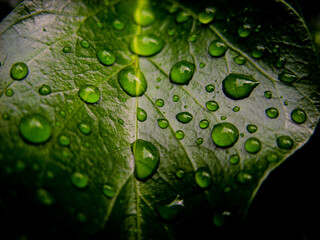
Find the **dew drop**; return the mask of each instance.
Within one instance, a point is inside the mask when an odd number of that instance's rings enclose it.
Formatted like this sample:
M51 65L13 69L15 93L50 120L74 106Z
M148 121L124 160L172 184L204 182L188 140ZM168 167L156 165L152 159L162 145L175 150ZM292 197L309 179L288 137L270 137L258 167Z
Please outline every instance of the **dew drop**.
M170 78L171 82L177 84L182 85L188 85L193 76L195 69L195 65L192 63L185 61L179 61L181 62L177 62L172 68L170 72Z
M270 162L277 162L278 161L278 157L277 154L273 153L269 153L267 156L267 161Z
M197 35L196 35L192 34L194 35L189 36L188 40L191 42L195 42L197 39Z
M277 143L278 147L282 149L291 150L293 148L294 142L291 137L287 136L281 136L277 138Z
M15 80L21 80L27 77L29 71L27 65L25 63L21 62L17 62L11 67L10 72L11 77Z
M205 87L205 88L207 92L213 92L215 90L215 86L212 84L210 84Z
M276 66L277 68L281 68L284 67L284 66L286 62L286 61L285 57L280 57L278 58L277 58L276 62Z
M182 123L185 124L190 123L188 122L192 121L193 118L192 114L191 114L188 112L181 112L177 114L176 117L177 120Z
M270 91L265 91L264 94L265 98L270 99L272 98L272 92Z
M90 134L91 132L91 128L89 124L82 122L78 124L78 128L80 132L86 135Z
M296 123L301 124L305 122L307 118L307 116L305 112L305 111L300 108L295 108L291 113L291 119Z
M223 42L219 40L215 40L211 42L209 46L209 52L211 56L216 57L220 57L224 55L228 48L228 46Z
M157 211L159 215L163 220L168 221L173 219L177 217L183 209L184 207L184 202L182 199L181 200L179 195L177 195L177 196L171 203L164 205L159 205L161 206L157 207Z
M9 90L8 88L5 92L5 95L8 97L12 97L14 95L14 91L13 90L9 88Z
M231 156L229 160L230 164L235 165L239 163L240 162L240 158L238 154L235 154Z
M182 11L180 12L176 15L176 22L179 23L183 23L187 21L190 17L190 14L186 12Z
M159 107L163 107L164 105L164 100L162 99L157 99L155 102L155 104Z
M225 225L227 221L231 214L229 211L226 211L222 212L218 212L213 215L213 224L218 227L221 227Z
M129 67L120 71L118 75L118 81L123 90L130 96L132 97L136 97L141 96L146 92L147 88L147 82L144 75L140 70L136 68Z
M102 187L102 192L106 197L110 198L114 197L116 192L114 188L113 186L112 188L112 186L108 184L104 184Z
M137 117L138 121L143 122L147 120L147 112L143 109L138 107L137 110Z
M130 48L132 52L138 55L143 56L151 56L156 54L160 52L163 48L165 44L165 42L160 37L153 35L136 35L132 40L130 44Z
M225 123L219 123L215 125L214 126L212 132L212 139L215 145L219 146L217 147L227 148L233 146L237 141L239 137L239 132L237 128L232 124L227 122L223 122Z
M198 16L199 21L203 24L207 24L211 22L215 17L216 15L216 10L212 7L207 7L204 11L200 12Z
M245 150L250 153L254 153L252 154L259 152L261 149L261 141L258 139L253 137L248 139L247 139L244 146L245 146Z
M166 129L169 125L169 124L168 120L164 119L159 119L157 120L158 122L158 126L162 129Z
M122 31L125 27L125 26L124 22L119 19L114 19L112 23L112 27L116 30L118 31Z
M199 126L201 129L205 129L208 128L210 123L209 122L207 119L204 119L200 121Z
M71 47L65 47L62 49L63 53L70 53L71 51Z
M198 138L196 141L197 145L201 145L203 142L203 138Z
M47 95L51 94L52 90L50 86L46 84L43 84L39 89L38 91L40 95Z
M76 172L71 175L71 181L74 186L80 189L82 189L86 187L87 187L87 186L89 182L89 177L86 175L79 172Z
M239 65L244 65L246 62L246 58L240 55L239 55L235 57L234 58L234 62L238 64Z
M238 173L237 178L236 178L239 183L244 183L242 184L250 182L252 179L253 178L251 174L250 174L246 172L242 171Z
M174 102L178 102L180 98L178 95L173 95L173 100Z
M160 159L160 155L159 151L156 146L154 146L151 142L140 139L137 140L131 144L131 149L133 153L135 161L135 175L137 179L143 181L147 179L153 175L156 171L159 165Z
M155 15L151 8L149 7L145 7L141 8L138 8L134 13L133 18L135 23L143 27L151 26L155 21L156 20Z
M198 186L204 189L207 188L211 185L212 181L212 179L210 173L208 169L204 167L200 167L202 168L198 168L195 173L195 179Z
M234 111L232 112L239 112L240 111L240 107L239 106L235 106L232 110Z
M173 14L174 13L178 10L178 6L174 5L170 6L168 9L169 13Z
M79 90L79 95L80 99L87 103L95 103L99 101L100 97L100 91L96 86L92 85L83 85Z
M253 57L257 59L261 59L259 58L263 57L265 51L265 47L263 45L259 44L254 48L252 50L252 55L251 53L252 57Z
M116 59L115 54L111 51L104 49L102 49L98 51L97 56L98 59L101 64L108 66L112 65L115 61Z
M200 62L199 67L201 68L203 68L207 65L203 62Z
M185 136L184 132L181 130L177 130L175 133L175 135L178 140L182 140Z
M31 114L24 116L21 120L19 126L19 130L22 137L26 140L31 143L38 144L46 142L51 136L52 132L51 125L48 120L47 118L42 115L38 114Z
M275 107L271 107L267 109L266 108L265 112L268 117L272 119L274 119L278 117L279 116L279 112L278 109L274 108Z
M252 134L253 133L255 133L258 129L258 127L256 125L252 124L248 124L246 128L248 132Z
M43 205L47 206L51 206L55 201L54 197L46 190L41 188L39 189L38 189L36 194L38 199Z
M178 169L175 174L176 174L176 176L177 178L182 179L183 178L185 174L184 170L180 169Z
M68 147L70 145L70 141L69 137L68 137L64 135L60 135L58 138L58 141L60 145L64 147Z
M219 105L216 101L212 100L211 100L207 102L206 103L206 108L210 111L217 111L219 109Z
M243 38L244 38L249 36L252 30L252 29L251 25L246 23L247 24L244 24L240 26L239 25L238 32L239 36Z
M292 83L298 80L298 77L296 75L288 73L282 73L278 75L278 79L282 82L287 83Z
M80 44L83 48L89 48L90 47L90 43L86 40L82 40L81 39Z

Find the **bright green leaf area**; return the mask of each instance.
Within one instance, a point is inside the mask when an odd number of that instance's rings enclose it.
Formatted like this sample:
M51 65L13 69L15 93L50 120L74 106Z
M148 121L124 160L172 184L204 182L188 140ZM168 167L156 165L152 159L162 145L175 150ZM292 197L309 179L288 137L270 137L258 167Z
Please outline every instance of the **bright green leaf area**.
M100 239L180 239L190 236L206 237L221 234L223 227L239 226L251 202L264 179L269 173L308 141L318 122L320 106L319 75L315 53L305 26L300 16L285 1L236 1L119 0L99 1L26 0L0 23L0 178L4 190L0 192L0 206L20 217L17 209L35 206L32 213L48 222L48 229L55 229L56 236L65 232L88 239L95 234ZM239 28L250 26L250 32L244 36ZM208 20L202 19L208 8L213 14ZM247 130L247 126L256 126L254 131ZM270 114L270 109L277 113L273 118Z

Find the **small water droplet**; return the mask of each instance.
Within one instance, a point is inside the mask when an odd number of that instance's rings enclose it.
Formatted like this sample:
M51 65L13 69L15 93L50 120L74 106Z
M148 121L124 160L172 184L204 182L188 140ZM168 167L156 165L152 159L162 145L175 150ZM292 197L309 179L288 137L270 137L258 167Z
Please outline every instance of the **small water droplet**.
M41 188L39 189L38 189L36 194L38 199L43 205L47 206L51 206L55 201L54 197L46 190Z
M222 83L223 85L223 91L226 96L234 100L240 100L249 97L252 92L259 84L260 83L251 76L249 76L241 74L237 74L231 73L224 79Z
M70 140L67 136L63 135L61 135L58 137L58 141L61 146L68 147L70 144Z
M198 16L199 21L203 24L207 24L211 22L214 18L216 15L216 10L212 7L207 7L204 11L200 12Z
M238 31L239 36L243 38L247 37L251 34L252 28L250 24L246 23L244 24L239 26Z
M173 14L174 13L179 9L177 5L171 5L168 9L169 13Z
M278 75L278 79L282 82L287 83L292 83L298 80L298 77L296 75L288 73L282 73Z
M197 145L201 145L203 142L203 138L198 138L196 141Z
M268 117L272 119L274 119L278 117L279 116L279 112L278 109L274 108L275 107L271 107L267 109L266 108L265 112Z
M165 44L165 43L162 38L159 37L154 35L136 35L132 40L130 44L130 48L132 52L138 55L143 56L151 56L156 54L160 52L163 48Z
M238 154L235 154L231 156L229 160L230 164L235 165L239 163L240 162L240 158Z
M46 84L43 84L39 89L38 91L40 95L47 95L51 94L52 91L50 86Z
M212 132L212 137L213 141L218 147L227 148L233 146L237 141L239 137L239 132L237 128L232 124L227 122L223 122L225 123L219 123L215 125L214 126Z
M140 70L136 68L129 67L120 71L118 75L118 81L123 90L130 96L135 97L141 96L146 92L147 88L147 82L144 75Z
M203 62L200 62L199 67L201 68L203 68L207 65Z
M209 46L209 52L211 56L216 57L220 57L224 55L228 48L227 44L219 40L215 40L211 42Z
M278 161L278 157L277 154L273 153L269 153L267 156L267 161L270 162L277 162Z
M216 101L212 100L211 100L207 102L206 103L206 108L210 111L217 111L219 109L219 105Z
M9 88L9 90L8 88L5 92L5 95L8 97L12 97L14 95L14 91L13 90Z
M277 68L281 68L284 67L284 66L286 62L286 61L285 57L281 57L281 56L277 58L276 62L276 66Z
M179 61L181 62L177 62L172 68L170 72L170 78L171 82L177 84L182 85L188 85L193 76L195 69L195 65L192 63L185 61Z
M278 53L280 49L280 46L277 44L275 44L272 49L273 54L274 53Z
M156 20L155 15L153 11L150 7L146 6L139 8L134 12L133 18L135 23L143 27L151 26L155 21Z
M212 84L208 84L205 88L207 92L213 92L215 90L215 86Z
M80 132L86 135L90 134L91 132L91 128L89 124L82 122L78 124L78 128Z
M71 51L71 47L66 47L68 46L65 47L61 50L65 53L70 53Z
M246 62L246 58L241 55L237 55L239 56L234 57L234 62L235 62L239 65L244 65Z
M199 126L201 129L205 129L208 128L210 123L209 122L207 119L204 119L200 121Z
M260 32L262 26L261 25L257 25L255 29L255 32Z
M138 121L143 122L147 120L147 112L143 109L138 107L137 110L137 117Z
M197 35L193 34L194 35L189 36L188 40L191 42L195 42L197 39Z
M190 123L188 122L192 121L193 118L192 114L191 114L188 112L181 112L177 114L176 117L177 120L182 123L185 124Z
M258 127L256 125L252 124L248 124L246 128L248 132L252 134L253 133L255 133L258 129Z
M92 85L83 85L79 90L79 95L80 99L87 103L95 103L99 101L100 97L100 91L96 86Z
M204 167L200 167L202 168L198 168L195 173L195 179L198 186L204 189L207 188L211 185L212 181L212 179L210 173L208 169Z
M3 113L2 116L3 119L5 120L9 120L10 117L9 116L7 113Z
M15 80L21 80L27 77L27 76L29 72L28 68L26 64L22 62L17 62L11 67L10 72L11 77Z
M173 95L173 100L174 102L178 102L180 98L178 95Z
M42 115L38 114L31 114L24 116L21 120L19 126L20 133L24 139L31 143L38 144L48 141L51 136L52 132L51 125L47 119L47 118Z
M182 140L185 136L184 132L182 130L178 130L175 132L175 136L178 140Z
M83 48L89 48L90 47L90 43L86 40L82 40L81 39L80 44Z
M114 197L116 192L114 188L113 186L112 188L112 186L108 184L104 184L102 187L102 192L106 197L110 198Z
M291 150L293 148L294 142L291 137L287 136L281 136L277 138L277 143L278 147L282 149Z
M135 175L137 179L143 181L147 179L153 175L156 171L159 165L160 159L160 155L159 151L156 146L154 146L151 142L140 139L137 140L131 144L131 149L133 153L135 161Z
M176 16L176 22L179 23L183 23L185 22L191 17L189 13L183 11L179 12Z
M257 59L261 59L259 58L263 57L265 51L265 47L263 45L259 44L254 48L252 50L252 54L251 52L252 57L256 58Z
M176 174L176 176L177 178L182 179L183 178L185 174L184 170L180 169L178 169L175 174Z
M265 98L270 99L272 98L272 92L270 91L265 91L264 94Z
M241 183L247 183L251 181L253 177L252 176L252 175L246 172L242 171L238 173L237 177L237 181Z
M74 186L81 189L86 188L89 182L89 178L88 176L84 174L79 172L76 172L71 175L71 181Z
M221 227L225 225L227 221L231 214L229 211L226 211L222 212L218 212L213 215L213 224L218 227Z
M239 112L240 111L240 107L239 106L235 106L232 110L234 111L232 112Z
M67 114L63 111L60 111L59 114L61 117L65 117L66 115Z
M161 218L166 221L171 220L177 217L183 209L184 207L184 202L180 197L178 194L177 197L170 203L165 205L161 205L157 207L157 211Z
M296 123L301 124L305 122L307 118L307 116L304 110L298 107L299 108L295 108L291 113L291 119Z
M102 49L98 51L97 56L98 59L101 64L108 66L112 65L115 61L116 59L115 55L112 51L104 49Z
M261 149L261 141L258 139L253 137L248 139L247 139L244 146L245 146L245 150L250 153L254 154L260 151Z
M125 25L123 21L119 19L114 19L112 23L112 27L116 30L118 31L122 31L125 27Z
M163 107L164 105L164 100L162 99L157 99L155 102L155 104L159 107Z
M158 122L158 126L163 129L166 129L169 125L169 124L168 120L164 119L159 119L157 120Z
M175 29L171 29L168 31L168 35L171 36L177 35L176 34L176 30Z

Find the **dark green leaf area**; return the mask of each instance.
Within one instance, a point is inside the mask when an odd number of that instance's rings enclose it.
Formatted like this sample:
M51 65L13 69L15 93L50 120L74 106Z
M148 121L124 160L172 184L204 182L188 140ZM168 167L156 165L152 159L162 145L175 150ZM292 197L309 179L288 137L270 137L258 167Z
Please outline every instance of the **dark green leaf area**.
M4 190L0 195L0 211L22 222L30 222L30 227L15 228L13 239L40 239L39 225L55 239L61 239L62 233L72 238L97 239L182 239L191 236L216 238L238 228L262 182L269 173L308 141L317 124L319 116L319 85L316 58L307 30L300 16L284 1L268 1L267 5L259 1L172 1L148 0L70 1L52 0L36 1L26 0L0 24L0 177ZM43 220L34 222L22 220L31 215ZM13 225L8 221L3 229L11 229Z

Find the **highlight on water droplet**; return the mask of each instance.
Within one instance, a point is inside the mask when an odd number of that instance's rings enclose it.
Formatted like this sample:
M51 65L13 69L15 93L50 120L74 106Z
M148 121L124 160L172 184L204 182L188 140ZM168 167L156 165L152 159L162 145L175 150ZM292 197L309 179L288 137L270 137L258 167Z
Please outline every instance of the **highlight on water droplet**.
M151 143L151 142L140 139L137 140L131 144L131 149L134 156L135 164L135 176L138 180L143 181L144 181L151 177L156 171L159 165L160 161L160 154L158 148Z
M206 108L210 111L216 111L220 108L218 103L216 101L212 100L211 100L207 102L206 103Z
M193 117L191 113L187 112L181 112L177 114L176 117L177 120L182 123L185 124L190 123L188 122L192 121Z
M194 64L187 61L179 61L181 62L177 62L171 69L170 74L170 78L171 82L176 84L183 85L188 85L193 76L195 70L195 66Z
M180 197L178 194L177 197L171 202L167 204L158 206L157 209L157 211L159 215L163 220L168 221L173 219L177 217L184 208L184 202Z
M11 67L10 72L10 76L15 80L21 80L27 77L29 70L26 64L22 62L17 62Z
M156 120L158 121L158 126L162 129L166 129L169 125L169 123L167 119L160 119Z
M178 140L182 140L185 136L184 132L182 130L178 130L175 132L175 136Z
M291 118L295 123L300 124L304 123L306 121L307 117L307 115L304 110L298 107L299 108L295 108L291 113Z
M220 40L215 40L211 42L209 46L209 54L214 57L220 57L224 55L228 48L227 44L223 42Z
M277 108L271 107L267 109L266 108L265 112L268 117L272 119L274 119L278 117L279 116L279 112Z
M277 144L279 148L287 150L291 150L293 148L294 144L294 142L292 138L288 136L283 135L285 136L281 136L277 138Z
M211 134L214 144L218 146L218 147L227 148L233 146L237 141L239 137L239 132L237 128L232 124L227 122L222 122L224 123L219 123L215 125L214 126Z
M176 15L176 22L179 23L185 23L191 16L189 13L182 11L180 12Z
M139 69L131 67L127 67L127 68L121 70L118 74L118 81L121 87L129 96L133 97L137 97L141 96L146 92L147 88L147 82L144 75Z
M199 122L199 126L201 129L205 129L208 128L210 123L209 122L207 119L204 119Z
M112 65L115 61L116 59L115 55L112 51L104 49L102 49L97 52L97 57L100 63L104 65L108 66Z
M134 37L133 38L130 44L130 50L134 53L141 56L151 56L156 54L160 52L163 48L165 44L164 40L161 38L157 36L153 35L138 35Z
M80 189L82 189L86 187L87 187L87 186L89 182L89 177L85 174L78 172L74 172L71 176L71 181L74 186Z
M21 119L19 126L19 130L21 135L27 142L35 144L40 144L45 142L48 141L52 134L52 128L50 123L47 118L42 115L38 114L28 114Z
M197 169L195 173L195 179L198 186L204 189L209 188L212 183L212 179L209 171L210 170L205 167L201 167Z
M46 84L45 84L41 85L41 86L38 91L40 95L47 95L51 94L52 90L50 86Z
M211 22L212 22L212 21L216 15L216 10L212 7L207 7L204 11L200 12L198 16L199 21L203 24L207 24Z
M79 126L77 126L80 132L86 135L89 135L91 133L91 129L90 125L84 122L82 122L77 125Z
M254 154L260 151L262 145L260 140L254 137L247 139L244 146L245 146L245 150L250 153Z
M112 23L112 26L115 30L120 31L121 31L125 28L125 24L122 20L118 19L114 19Z
M89 85L85 85L80 88L78 94L79 92L79 95L80 99L87 103L95 103L99 101L100 97L100 91L96 86L88 84Z
M249 97L252 92L259 84L260 83L251 76L240 74L231 73L222 81L223 87L223 91L226 96L234 100L241 100L246 98Z
M143 109L138 107L137 110L137 117L138 121L143 122L147 120L147 112Z
M249 36L252 30L252 28L250 24L246 23L244 24L239 26L238 29L238 33L240 37L244 38Z
M104 184L103 186L102 184L102 192L106 197L111 198L115 196L116 192L115 188L108 184Z

